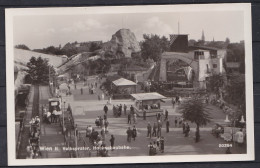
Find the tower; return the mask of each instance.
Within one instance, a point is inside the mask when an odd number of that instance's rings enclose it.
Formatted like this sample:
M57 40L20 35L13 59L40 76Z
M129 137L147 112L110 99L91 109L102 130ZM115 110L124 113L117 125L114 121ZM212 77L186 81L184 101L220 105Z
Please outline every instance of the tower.
M204 30L202 30L202 34L201 41L205 42L205 39Z

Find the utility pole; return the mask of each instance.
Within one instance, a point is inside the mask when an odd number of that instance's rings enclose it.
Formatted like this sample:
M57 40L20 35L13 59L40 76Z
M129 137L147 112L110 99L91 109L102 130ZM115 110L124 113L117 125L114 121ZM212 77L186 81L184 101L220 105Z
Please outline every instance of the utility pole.
M180 25L178 20L178 34L180 34Z
M74 134L75 138L75 143L76 151L75 149L76 155L76 159L78 156L77 146L78 148L77 140L77 123L74 130L74 132L75 136Z

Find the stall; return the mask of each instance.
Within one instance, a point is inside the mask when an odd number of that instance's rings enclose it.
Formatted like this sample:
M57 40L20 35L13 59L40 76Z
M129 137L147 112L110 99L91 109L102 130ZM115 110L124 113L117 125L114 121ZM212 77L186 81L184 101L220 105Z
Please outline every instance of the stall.
M162 98L163 99L167 98L156 92L152 92L150 93L145 93L131 94L135 102L134 109L138 116L143 116L144 111L146 112L146 116L154 116L158 113L163 113L163 109L161 109L161 102L163 102Z
M129 98L131 93L136 93L136 89L137 85L135 82L122 78L121 78L119 79L118 79L112 82L112 87L111 85L113 92L113 97L114 99Z
M49 104L49 112L54 115L57 116L61 115L62 114L61 107L61 98L50 98L49 100L48 98Z

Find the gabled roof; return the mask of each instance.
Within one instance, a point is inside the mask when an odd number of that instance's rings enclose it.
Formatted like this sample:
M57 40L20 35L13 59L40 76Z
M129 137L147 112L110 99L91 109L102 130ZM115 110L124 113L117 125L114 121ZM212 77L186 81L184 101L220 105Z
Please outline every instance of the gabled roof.
M125 86L134 85L138 85L134 82L123 78L119 78L121 79L118 79L112 82L117 86Z
M132 97L137 100L156 100L165 99L166 97L156 92L152 92L150 93L145 93L131 94Z

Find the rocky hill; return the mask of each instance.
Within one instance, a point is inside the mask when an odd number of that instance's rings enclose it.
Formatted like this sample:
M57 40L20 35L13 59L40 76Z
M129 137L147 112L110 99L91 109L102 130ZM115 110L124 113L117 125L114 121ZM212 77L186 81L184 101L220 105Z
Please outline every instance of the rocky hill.
M103 44L103 47L102 47L105 52L110 52L110 54L115 56L117 58L123 58L121 57L131 58L131 54L134 53L139 52L141 51L139 43L136 39L136 38L133 32L132 32L128 29L120 29L114 34L109 42Z

